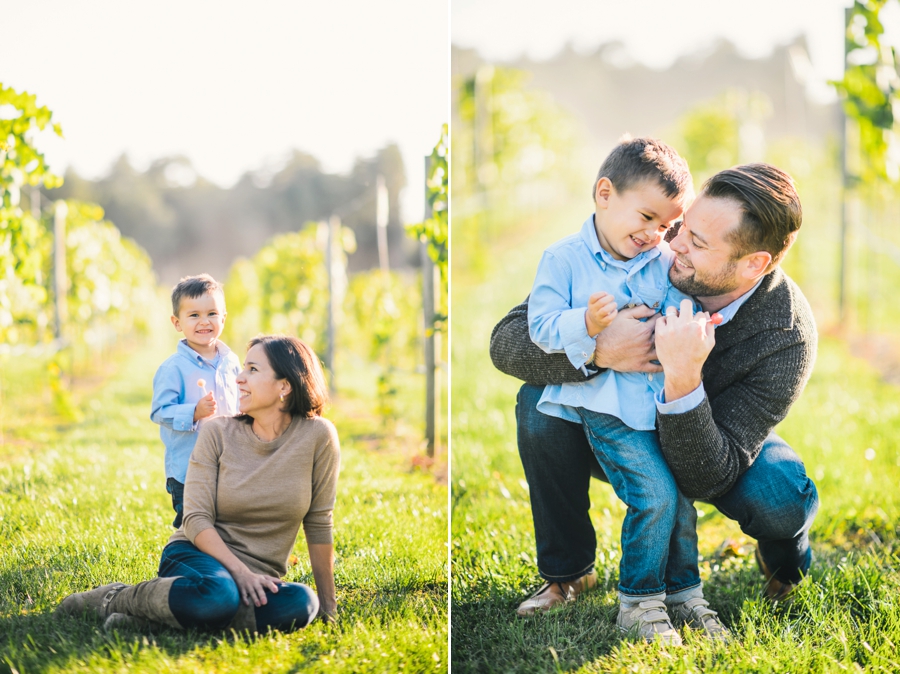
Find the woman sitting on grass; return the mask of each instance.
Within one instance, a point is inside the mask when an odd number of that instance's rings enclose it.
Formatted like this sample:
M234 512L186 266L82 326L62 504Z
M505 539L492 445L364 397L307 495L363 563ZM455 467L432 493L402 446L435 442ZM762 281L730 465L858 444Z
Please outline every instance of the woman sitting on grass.
M327 394L323 373L316 354L303 342L293 337L261 336L251 340L244 367L236 382L240 391L239 416L212 419L201 429L186 476L183 526L171 536L162 553L157 578L131 586L115 583L66 597L56 610L58 614L97 613L107 628L125 624L162 623L175 628L265 630L270 627L284 631L305 627L320 613L329 620L337 614L333 570L332 516L340 458L339 441L333 424L320 416ZM318 596L305 584L282 582L301 523L305 532Z

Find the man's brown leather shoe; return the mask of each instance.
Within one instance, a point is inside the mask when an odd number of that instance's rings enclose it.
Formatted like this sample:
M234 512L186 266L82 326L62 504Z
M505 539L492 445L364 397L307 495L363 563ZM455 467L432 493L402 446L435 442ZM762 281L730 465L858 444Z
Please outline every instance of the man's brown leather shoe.
M759 569L766 579L765 593L768 599L774 602L789 602L793 600L792 594L798 585L790 582L784 582L776 579L762 558L757 546L755 552L755 556Z
M520 604L517 610L517 615L525 617L548 611L574 601L582 593L595 587L597 583L597 574L594 570L570 582L547 582L532 596Z

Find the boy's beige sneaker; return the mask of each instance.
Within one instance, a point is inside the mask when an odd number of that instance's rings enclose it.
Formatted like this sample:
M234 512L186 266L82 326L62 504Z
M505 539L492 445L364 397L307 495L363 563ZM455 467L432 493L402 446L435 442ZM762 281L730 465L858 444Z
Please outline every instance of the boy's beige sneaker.
M665 603L657 600L648 600L632 605L620 604L616 623L620 630L630 636L639 637L648 642L658 641L664 645L671 645L678 646L682 645L682 639L675 629L667 612Z
M546 583L533 595L518 606L517 615L525 617L548 611L574 601L582 593L595 587L597 583L597 574L594 570L570 582L561 582Z
M699 631L715 641L727 642L731 636L729 631L718 618L717 612L709 608L708 602L702 598L694 598L671 606L676 622L688 625L691 629Z

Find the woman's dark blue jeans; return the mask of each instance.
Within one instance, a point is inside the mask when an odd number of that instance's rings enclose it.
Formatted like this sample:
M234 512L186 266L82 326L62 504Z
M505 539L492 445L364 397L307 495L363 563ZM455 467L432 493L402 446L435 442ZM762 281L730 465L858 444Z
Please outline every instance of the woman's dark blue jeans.
M238 587L231 575L222 564L187 541L177 541L167 545L162 552L158 575L162 577L179 577L173 584L169 597L169 609L184 628L215 630L226 628L236 615L240 600ZM287 632L307 626L316 615L319 605L318 598L311 588L303 584L281 582L277 594L266 590L267 604L255 608L256 627L259 632L265 632L269 627Z
M536 541L538 570L543 578L552 582L567 582L582 576L593 568L596 554L596 538L589 514L589 488L591 475L607 481L594 456L581 425L543 414L535 409L544 387L525 384L520 388L516 407L518 448L529 486ZM783 582L797 582L809 569L811 558L808 533L818 508L816 487L806 474L802 461L782 439L772 432L765 442L757 459L728 492L709 501L723 514L738 522L743 532L757 540L760 553L777 579Z

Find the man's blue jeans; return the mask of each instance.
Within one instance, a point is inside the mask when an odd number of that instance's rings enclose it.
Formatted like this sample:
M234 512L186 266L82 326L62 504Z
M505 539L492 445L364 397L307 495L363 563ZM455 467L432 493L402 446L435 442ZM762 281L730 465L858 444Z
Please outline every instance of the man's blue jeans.
M567 582L582 576L593 568L596 552L596 539L589 515L589 485L591 474L608 482L592 452L581 425L542 414L535 409L544 387L525 384L520 388L516 408L519 450L529 487L536 539L538 570L550 582ZM797 582L809 568L811 557L808 534L818 507L817 492L800 459L782 439L773 433L767 439L757 459L728 492L709 501L726 516L738 522L743 532L757 540L760 554L777 579L783 582Z
M696 511L691 501L682 495L660 449L657 432L653 431L635 431L613 416L579 408L584 432L600 465L617 495L628 507L622 526L621 535L622 556L620 562L619 589L622 594L634 597L678 592L700 585L696 528Z
M169 597L169 607L177 621L185 628L216 630L226 628L238 612L240 599L237 585L225 567L213 557L200 551L188 541L177 541L167 545L162 552L158 573L159 577L180 577L173 584ZM307 626L316 615L319 605L318 598L311 588L303 584L281 582L276 593L266 591L267 604L255 608L256 625L259 632L265 632L269 627L287 632Z

